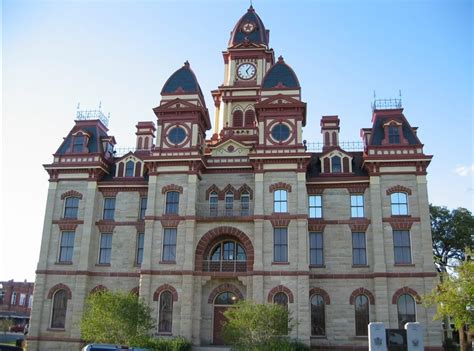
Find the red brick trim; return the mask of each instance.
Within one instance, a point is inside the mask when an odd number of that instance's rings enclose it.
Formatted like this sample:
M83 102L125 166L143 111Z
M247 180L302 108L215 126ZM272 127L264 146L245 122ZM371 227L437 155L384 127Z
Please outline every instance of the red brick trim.
M130 294L137 296L139 296L139 286L135 286L137 287L132 288L129 293Z
M54 294L59 290L65 290L67 295L67 299L71 299L72 297L72 292L70 288L67 285L60 283L55 285L49 290L47 297L48 299L52 299Z
M112 221L98 221L100 222L96 222L97 227L98 227L100 232L102 233L103 232L111 233L113 232L116 225L116 223Z
M308 223L308 231L323 232L325 228L326 224L324 223Z
M391 194L400 192L405 193L408 195L412 195L412 190L404 186L400 185L396 185L396 186L391 187L386 190L386 195L391 195Z
M79 224L83 224L83 221L81 220L61 220L57 221L53 221L53 224L58 224L60 230L63 231L75 231L77 227Z
M210 194L215 191L218 196L219 199L220 197L220 189L214 184L213 183L206 191L206 200L209 200Z
M109 290L103 285L98 285L96 286L91 290L89 294L93 294L107 291Z
M330 303L330 296L324 289L317 287L310 289L309 294L310 299L311 299L313 295L321 295L326 305L329 305Z
M164 186L162 189L162 194L165 194L170 191L176 191L182 194L183 192L183 187L173 184L169 184L171 185Z
M324 190L324 188L317 188L313 186L307 186L307 189L308 195L322 195Z
M268 295L267 300L269 303L273 303L273 299L276 294L280 292L281 292L285 293L288 297L288 301L289 303L293 303L294 302L294 298L292 293L291 290L286 287L282 285L279 285L270 290L270 291Z
M239 200L240 200L241 196L244 191L247 191L251 200L253 199L253 192L252 188L250 188L247 184L243 184L237 191L237 195L236 199Z
M80 199L84 198L82 197L84 196L80 193L74 190L71 190L66 192L62 194L61 195L61 200L63 200L68 197L76 197Z
M270 221L273 227L288 227L291 220L286 218L271 218Z
M162 219L160 222L164 228L175 228L179 225L180 219Z
M99 188L99 190L102 194L104 198L109 198L116 197L119 191L119 188Z
M359 185L349 185L347 188L348 192L351 194L364 194L366 189L368 188L368 184L361 184Z
M168 291L172 294L172 298L174 302L178 301L178 294L175 288L172 286L168 284L164 284L159 287L158 287L154 293L153 297L153 301L158 301L160 296L162 292L167 291Z
M204 256L207 250L221 237L229 236L237 239L244 247L246 252L247 260L247 272L253 271L254 255L254 249L251 241L249 237L243 232L237 228L225 226L221 226L213 229L209 231L204 235L200 239L196 247L195 256L195 272L203 272L203 266Z
M382 222L390 224L394 230L410 230L413 224L414 223L419 222L422 220L418 217L402 216L394 216L392 217L384 218L383 217Z
M358 295L364 295L369 299L369 303L372 305L376 304L375 303L375 298L373 294L368 290L362 287L353 291L351 295L350 296L349 303L352 305L354 305L355 299Z
M412 296L417 304L421 304L422 303L421 298L418 293L414 290L408 287L404 287L397 290L392 297L392 304L397 304L398 300L399 297L404 294L408 294Z
M272 184L269 186L269 190L271 193L275 191L275 190L282 189L286 190L291 193L292 189L291 185L286 183L280 182L277 183Z
M359 222L361 223L355 223L349 224L349 226L352 232L363 232L367 231L369 224L368 222L362 223L364 222Z
M208 302L209 304L213 304L215 299L220 293L225 292L231 292L235 294L238 298L242 300L244 298L242 293L241 292L235 285L226 283L220 285L213 289L208 298Z
M139 222L136 224L135 225L137 232L143 233L145 230L145 223L143 222Z

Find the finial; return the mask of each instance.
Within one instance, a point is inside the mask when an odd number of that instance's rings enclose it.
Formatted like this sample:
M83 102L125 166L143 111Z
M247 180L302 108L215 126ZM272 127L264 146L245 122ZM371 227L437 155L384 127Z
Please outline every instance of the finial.
M399 98L401 99L402 96L401 89L399 89Z
M254 11L253 4L252 5L252 0L250 0L250 6L248 10L249 11Z
M284 61L284 59L282 55L281 54L278 58L278 62L281 63L285 62Z
M374 101L376 98L376 93L374 89L373 93Z
M184 63L185 68L186 67L190 67L190 64L188 60L187 59Z

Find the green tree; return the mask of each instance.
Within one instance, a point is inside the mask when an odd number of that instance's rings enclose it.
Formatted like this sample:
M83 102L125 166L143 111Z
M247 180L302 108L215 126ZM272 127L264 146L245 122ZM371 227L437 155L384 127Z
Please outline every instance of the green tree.
M86 307L80 325L82 339L90 343L108 343L126 345L139 346L146 345L150 338L150 331L154 328L155 322L151 315L151 308L135 295L129 293L104 291L94 294L90 294L86 301Z
M474 234L474 217L468 209L460 208L450 211L445 207L436 206L430 205L431 226L433 243L433 251L435 263L439 272L446 272L446 268L451 266L452 262L458 260L464 260L465 252L466 248L471 247L471 235Z
M10 328L13 324L12 320L8 319L0 319L0 332L1 330L4 334L9 331Z

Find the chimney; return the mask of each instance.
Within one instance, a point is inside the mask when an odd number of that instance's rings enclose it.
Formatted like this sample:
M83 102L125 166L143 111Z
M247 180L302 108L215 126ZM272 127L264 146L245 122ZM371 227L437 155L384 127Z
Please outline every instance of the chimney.
M320 124L321 126L321 131L323 138L324 143L323 144L323 152L329 148L339 146L339 130L340 132L339 123L340 121L337 115L334 116L322 116Z
M136 150L148 150L152 149L156 130L154 122L139 122L136 126L137 130L136 135L137 136L136 143Z

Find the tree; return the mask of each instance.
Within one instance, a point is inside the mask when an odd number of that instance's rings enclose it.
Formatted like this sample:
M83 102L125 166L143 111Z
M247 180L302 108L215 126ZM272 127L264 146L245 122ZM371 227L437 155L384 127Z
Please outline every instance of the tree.
M155 322L151 316L151 309L140 299L135 295L130 293L103 291L96 293L90 294L86 301L86 307L80 325L82 339L90 343L106 343L126 345L141 346L146 344L150 338L150 332L154 327Z
M13 323L11 319L0 319L0 332L1 330L4 334L9 331L10 327L14 324Z
M424 303L429 306L437 305L436 319L445 318L451 318L459 332L462 344L465 344L464 339L464 327L467 326L474 333L474 261L466 261L454 268L454 273L450 275L444 272L444 278L432 292L424 298ZM461 350L465 350L464 345L461 345Z
M430 211L433 246L433 251L435 263L439 272L446 272L446 268L451 266L451 261L456 260L464 260L465 249L471 246L471 235L474 234L474 218L470 211L464 208L460 208L450 211L446 207L442 207L430 205Z

